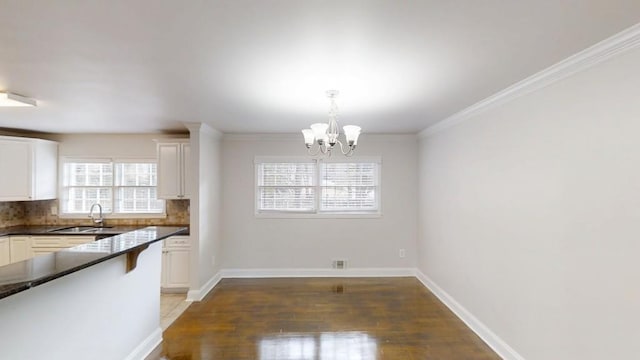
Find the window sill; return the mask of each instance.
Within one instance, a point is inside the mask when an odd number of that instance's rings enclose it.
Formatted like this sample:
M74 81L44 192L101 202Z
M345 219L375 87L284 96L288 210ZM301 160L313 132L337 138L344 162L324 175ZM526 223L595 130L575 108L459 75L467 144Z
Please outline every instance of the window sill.
M289 218L292 219L368 219L381 218L383 214L379 213L290 213L266 212L264 213L256 213L255 216L257 218L272 219L285 219Z

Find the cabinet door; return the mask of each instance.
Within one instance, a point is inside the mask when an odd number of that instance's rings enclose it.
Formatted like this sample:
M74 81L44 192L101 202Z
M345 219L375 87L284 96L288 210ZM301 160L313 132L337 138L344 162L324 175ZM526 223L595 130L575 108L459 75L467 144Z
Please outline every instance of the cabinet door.
M182 174L182 185L184 198L188 199L191 197L193 184L192 185L191 156L191 145L186 143L182 145Z
M38 140L33 142L34 155L33 158L34 163L33 170L33 200L55 199L57 194L57 162L58 156L57 154L58 146L57 142Z
M169 288L188 288L190 280L189 272L190 250L176 250L167 250L166 253L165 281L163 283L164 287Z
M10 244L9 237L1 237L0 240L0 266L6 265L10 263L11 262L10 251Z
M157 148L158 158L157 197L164 199L178 199L182 195L181 180L181 172L180 143L160 143Z
M25 260L33 257L31 245L30 238L29 236L10 236L10 246L11 262L13 263Z
M0 177L0 201L8 201L31 200L33 187L32 176L32 148L30 143L26 141L0 140L0 173L4 175Z

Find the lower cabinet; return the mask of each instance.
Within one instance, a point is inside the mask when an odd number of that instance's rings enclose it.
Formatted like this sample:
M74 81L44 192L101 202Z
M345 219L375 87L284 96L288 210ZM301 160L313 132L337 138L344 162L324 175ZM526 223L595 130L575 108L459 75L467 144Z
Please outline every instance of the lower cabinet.
M0 266L6 265L10 263L11 263L10 252L10 241L9 237L5 236L4 237L0 237Z
M0 238L0 266L25 260L34 256L31 247L30 236L5 236Z
M31 243L33 256L37 256L46 254L58 251L66 247L64 244L64 237L58 236L31 236Z
M162 254L162 266L161 287L164 292L182 292L188 290L190 283L190 256L191 252L190 245L190 238L187 236L175 236L165 239Z
M22 261L30 258L34 256L34 254L32 249L30 236L10 236L10 255L12 263Z

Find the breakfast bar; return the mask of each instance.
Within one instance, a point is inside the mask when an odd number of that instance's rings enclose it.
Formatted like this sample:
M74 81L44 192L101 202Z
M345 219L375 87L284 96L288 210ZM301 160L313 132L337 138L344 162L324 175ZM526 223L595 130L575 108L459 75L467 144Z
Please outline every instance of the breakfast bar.
M14 263L0 267L0 357L10 359L59 359L80 358L103 359L136 359L148 349L161 341L161 331L159 325L159 294L162 240L171 236L184 234L188 228L180 227L151 226Z

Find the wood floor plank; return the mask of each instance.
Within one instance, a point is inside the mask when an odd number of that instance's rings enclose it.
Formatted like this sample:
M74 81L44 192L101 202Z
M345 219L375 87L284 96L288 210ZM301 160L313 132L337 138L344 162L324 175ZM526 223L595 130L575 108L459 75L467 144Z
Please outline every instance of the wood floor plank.
M202 302L192 304L164 333L162 347L149 356L147 360L240 360L244 359L267 360L299 360L440 359L491 360L500 358L438 300L414 278L281 278L277 279L223 279Z

